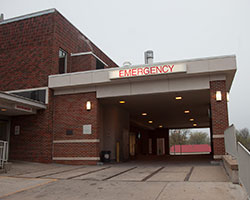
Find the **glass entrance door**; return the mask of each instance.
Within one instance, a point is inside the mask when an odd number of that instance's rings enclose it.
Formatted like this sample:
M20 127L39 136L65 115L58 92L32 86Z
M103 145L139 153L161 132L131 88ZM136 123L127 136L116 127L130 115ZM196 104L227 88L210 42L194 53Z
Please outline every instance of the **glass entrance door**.
M130 137L129 135L130 141L130 156L135 156L135 149L136 141L136 137L135 133L130 133Z
M157 155L164 155L165 153L165 138L157 138Z

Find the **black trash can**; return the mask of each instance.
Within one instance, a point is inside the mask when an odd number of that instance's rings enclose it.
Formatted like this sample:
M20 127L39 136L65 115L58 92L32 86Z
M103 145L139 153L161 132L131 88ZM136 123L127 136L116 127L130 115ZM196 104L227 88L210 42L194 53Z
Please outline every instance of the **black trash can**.
M100 154L101 162L110 162L110 157L111 151L101 151L101 156Z

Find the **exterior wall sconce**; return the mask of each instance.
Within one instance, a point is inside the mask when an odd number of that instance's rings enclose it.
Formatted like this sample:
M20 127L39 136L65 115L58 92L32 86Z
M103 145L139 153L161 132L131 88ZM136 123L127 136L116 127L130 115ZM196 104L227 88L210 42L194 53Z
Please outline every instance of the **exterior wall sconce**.
M227 94L227 102L229 102L229 92L227 92L226 96Z
M222 95L221 91L216 91L216 101L222 101Z
M90 111L92 106L90 101L87 101L86 104L86 110L89 111Z

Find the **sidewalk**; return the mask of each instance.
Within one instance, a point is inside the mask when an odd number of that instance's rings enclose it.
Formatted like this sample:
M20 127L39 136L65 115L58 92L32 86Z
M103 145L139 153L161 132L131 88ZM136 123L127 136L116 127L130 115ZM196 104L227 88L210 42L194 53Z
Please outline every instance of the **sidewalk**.
M19 162L13 164L13 169L7 174L0 174L0 199L11 199L15 200L23 199L27 200L32 199L40 199L44 200L55 199L79 200L77 199L92 200L100 199L109 200L126 200L150 199L153 200L214 200L246 200L246 195L241 186L230 183L223 167L219 165L212 165L209 163L197 164L185 163L181 164L147 163L134 162L119 164L112 164L100 166L75 166L51 164L44 164Z

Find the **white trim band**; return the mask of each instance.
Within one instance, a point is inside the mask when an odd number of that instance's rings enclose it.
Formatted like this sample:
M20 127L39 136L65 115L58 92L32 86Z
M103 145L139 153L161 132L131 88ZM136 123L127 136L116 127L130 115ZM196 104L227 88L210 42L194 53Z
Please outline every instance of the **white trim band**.
M0 22L0 25L9 23L22 20L35 17L48 14L52 13L56 11L55 9L49 9L47 10L41 11L25 15L21 16L8 19L4 20Z
M211 137L216 139L217 138L224 138L224 134L220 134L222 135L214 135Z
M100 157L53 157L53 160L58 160L58 161L62 160L61 161L65 160L70 161L76 160L79 161L96 161L100 160Z
M213 158L216 159L222 159L223 155L214 155Z
M97 143L101 141L98 139L76 139L74 140L54 140L53 143Z
M97 59L102 62L105 66L108 66L104 61L97 56L97 55L90 51L91 52L85 52L75 53L71 53L71 56L75 56L88 55L92 55Z

